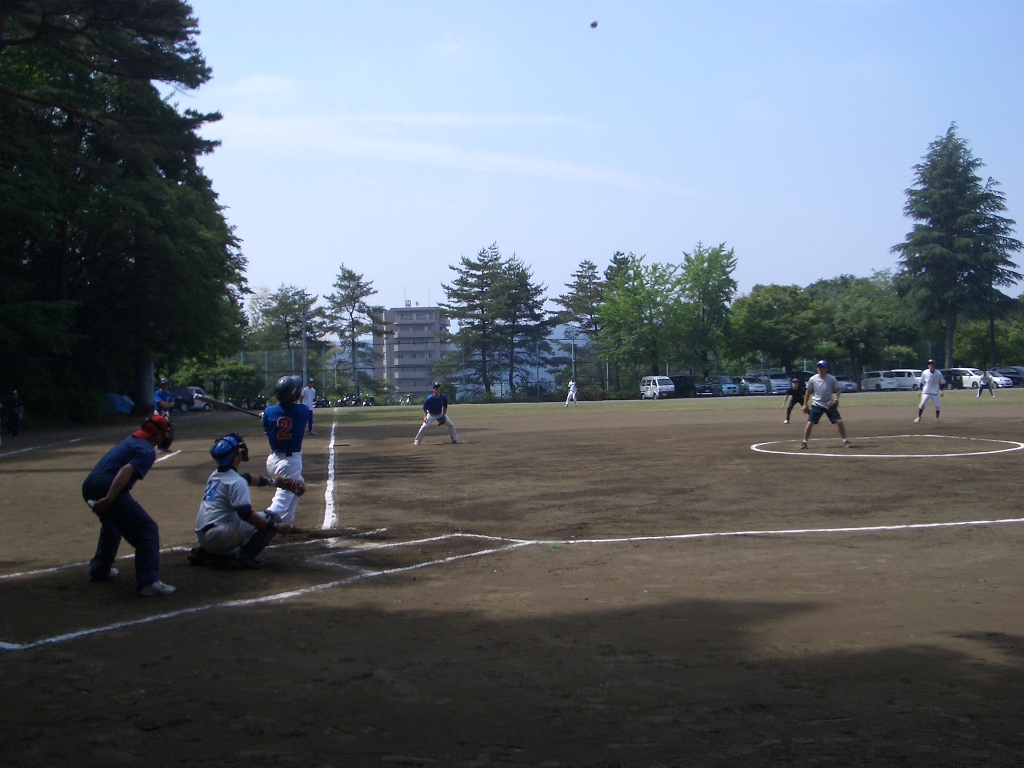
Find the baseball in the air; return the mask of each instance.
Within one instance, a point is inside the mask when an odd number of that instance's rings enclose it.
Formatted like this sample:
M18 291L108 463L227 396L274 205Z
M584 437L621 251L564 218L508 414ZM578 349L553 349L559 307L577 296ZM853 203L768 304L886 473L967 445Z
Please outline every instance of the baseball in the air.
M598 22L595 20L590 23L590 27L592 28L596 28L598 26Z

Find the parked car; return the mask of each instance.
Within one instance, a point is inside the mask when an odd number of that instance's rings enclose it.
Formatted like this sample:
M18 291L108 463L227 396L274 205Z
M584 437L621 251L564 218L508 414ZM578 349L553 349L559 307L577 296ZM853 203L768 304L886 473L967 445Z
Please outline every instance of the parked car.
M748 390L748 394L755 395L764 395L768 393L768 387L764 381L756 377L750 376L745 376L741 378L746 384Z
M189 387L183 386L170 386L169 391L174 398L175 406L175 410L182 412L186 412L192 409L195 404L194 393Z
M1017 387L1024 386L1024 366L1002 366L994 369L994 372L1008 378L1012 381L1012 386Z
M706 377L709 383L720 385L722 395L737 396L740 394L740 387L734 382L732 377L723 375L715 375Z
M769 375L769 381L771 388L770 394L784 394L788 392L790 388L790 381L793 377L789 374L785 373L773 373Z
M1013 387L1013 381L1008 377L1000 374L993 370L987 372L992 382L993 387L1004 388L1008 388Z
M648 376L642 378L640 384L640 395L641 399L655 399L671 397L675 395L675 388L673 383L669 377L665 376Z
M873 371L864 373L861 380L861 389L864 391L872 391L895 390L899 388L894 373L889 370L884 371Z
M964 383L961 375L955 372L959 369L944 369L940 371L946 383L943 389L964 389Z
M196 395L206 397L206 394L202 387L195 386L190 386L187 388L193 392L193 403L189 410L212 411L212 406L207 402L197 399Z
M722 392L720 384L708 381L704 379L694 379L694 383L696 388L696 396L722 396Z
M972 388L976 389L980 386L980 382L982 375L982 370L974 368L955 368L950 370L951 374L961 380L963 388Z
M844 393L849 392L856 392L860 390L860 388L857 382L845 376L835 376L840 386L840 391Z
M674 397L688 398L697 396L698 392L698 387L696 382L691 377L682 375L669 376L675 388Z
M751 393L749 385L742 377L734 376L730 377L735 384L739 387L739 391L740 395L750 395Z
M897 388L903 390L918 390L920 386L920 378L923 372L921 369L894 369L892 370L897 382Z

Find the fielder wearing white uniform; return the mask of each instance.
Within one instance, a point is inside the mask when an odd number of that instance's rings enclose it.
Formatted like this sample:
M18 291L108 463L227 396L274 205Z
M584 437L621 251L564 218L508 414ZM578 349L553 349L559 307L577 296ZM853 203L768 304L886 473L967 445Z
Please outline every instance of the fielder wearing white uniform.
M577 392L578 386L575 378L570 378L568 385L568 392L565 404L566 408L572 400L574 407L577 407Z
M243 568L259 567L263 562L256 557L272 540L277 532L288 533L292 530L273 514L255 512L252 507L249 486L256 485L261 487L272 486L276 483L267 477L252 477L247 473L239 474L237 470L241 463L248 460L248 449L241 434L232 433L218 440L209 451L218 464L218 469L209 476L196 519L195 530L198 546L188 552L188 562L193 565L215 563Z
M268 437L271 451L266 464L268 473L275 477L279 475L303 482L302 440L312 414L309 408L297 401L302 383L299 376L284 376L275 385L275 394L280 403L266 409L262 416L263 428ZM268 511L278 515L284 523L291 525L295 520L299 496L279 486Z
M308 432L310 435L314 434L313 425L313 415L312 411L315 409L316 393L314 385L314 378L309 377L307 386L302 389L301 394L301 402L310 409L310 416L308 428Z
M921 397L917 416L913 423L919 423L925 407L929 399L933 402L936 420L940 418L942 388L946 382L941 372L936 370L934 360L929 360L927 369L921 374L920 382Z
M452 443L456 444L460 442L453 424L447 416L448 401L446 395L440 392L440 384L436 382L432 386L432 393L426 400L423 407L424 415L424 420L414 440L414 445L419 445L423 434L432 424L440 424L446 426Z
M807 381L803 409L805 413L809 413L809 417L803 433L803 440L800 448L806 450L808 446L808 439L814 426L820 419L822 415L828 416L830 422L836 425L844 444L847 448L852 447L850 442L847 438L845 427L838 410L838 404L841 391L837 379L828 372L828 360L820 360L816 365L817 373Z

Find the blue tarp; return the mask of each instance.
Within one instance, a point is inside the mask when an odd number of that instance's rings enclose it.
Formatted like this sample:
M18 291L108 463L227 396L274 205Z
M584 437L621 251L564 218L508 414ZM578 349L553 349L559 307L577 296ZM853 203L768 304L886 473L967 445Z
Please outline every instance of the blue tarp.
M130 414L134 406L134 401L127 396L111 393L106 396L108 408L108 413Z

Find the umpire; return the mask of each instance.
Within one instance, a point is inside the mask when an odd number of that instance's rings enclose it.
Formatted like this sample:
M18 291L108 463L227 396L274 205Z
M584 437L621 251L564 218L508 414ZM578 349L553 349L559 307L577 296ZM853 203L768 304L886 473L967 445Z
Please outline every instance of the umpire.
M82 492L84 498L102 523L95 555L90 562L90 581L103 583L116 577L119 571L113 566L122 537L136 549L135 562L137 589L139 596L162 596L174 593L176 588L159 580L159 532L157 524L129 493L137 481L143 479L155 462L157 445L166 451L173 440L173 426L163 415L155 414L146 419L140 428L112 448L98 463L83 483Z

